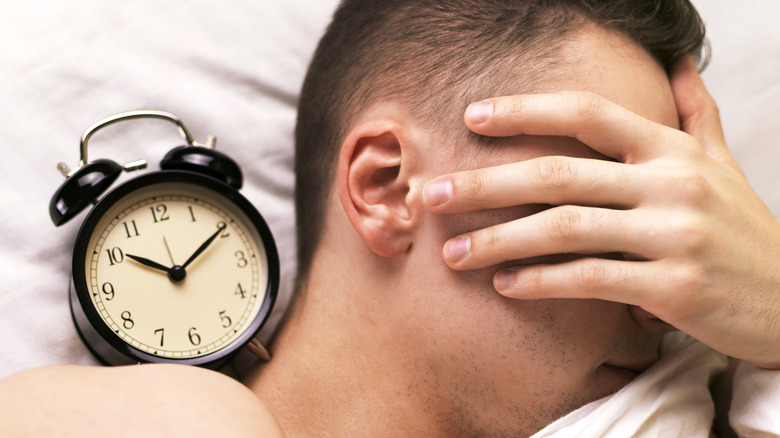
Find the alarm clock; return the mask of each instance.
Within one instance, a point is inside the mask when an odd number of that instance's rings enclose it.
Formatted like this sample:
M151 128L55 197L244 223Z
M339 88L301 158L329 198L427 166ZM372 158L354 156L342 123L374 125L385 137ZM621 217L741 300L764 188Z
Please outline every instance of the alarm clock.
M52 221L58 226L67 222L88 206L93 204L78 233L74 248L69 292L71 313L79 335L95 356L109 366L142 363L175 363L217 368L245 346L265 360L270 360L270 354L256 336L271 312L279 285L279 260L273 237L263 217L239 191L243 181L240 167L227 156L215 150L212 137L205 145L195 142L181 120L169 112L142 110L118 114L99 121L85 130L81 138L79 167L72 172L62 162L58 166L66 176L66 181L52 197L49 210ZM161 119L175 124L186 143L169 151L161 161L159 171L147 172L120 184L104 195L123 171L141 170L147 166L144 160L122 166L105 158L87 162L87 142L95 132L113 123L141 118Z

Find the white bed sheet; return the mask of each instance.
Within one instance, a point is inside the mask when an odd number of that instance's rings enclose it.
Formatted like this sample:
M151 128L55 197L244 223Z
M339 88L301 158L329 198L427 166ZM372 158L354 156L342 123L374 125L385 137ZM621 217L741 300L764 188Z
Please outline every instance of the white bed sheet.
M35 366L66 363L97 364L79 340L69 314L67 296L72 246L83 215L56 229L48 218L48 201L63 179L54 166L61 160L74 167L78 160L78 139L84 127L105 116L132 109L150 108L169 111L181 117L199 141L211 133L219 137L218 148L243 164L245 179L244 193L265 216L277 240L282 264L281 297L264 337L269 335L288 299L295 269L293 208L292 135L297 94L309 57L335 6L336 0L267 0L263 1L137 0L130 2L87 0L28 0L5 6L0 18L0 119L3 158L0 177L0 377ZM720 105L729 144L751 180L776 217L780 217L780 124L778 118L780 107L780 31L773 19L780 15L780 3L768 1L695 0L709 26L714 58L704 76ZM90 144L90 158L106 157L121 162L147 157L154 167L166 151L181 142L174 129L160 122L138 122L130 128L122 124L100 132Z

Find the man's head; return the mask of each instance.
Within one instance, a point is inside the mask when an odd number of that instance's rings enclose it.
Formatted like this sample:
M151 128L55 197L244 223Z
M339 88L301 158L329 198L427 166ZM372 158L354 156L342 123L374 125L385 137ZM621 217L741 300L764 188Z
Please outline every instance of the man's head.
M480 142L469 135L462 121L462 112L468 104L488 97L534 91L541 81L552 79L562 71L576 70L576 65L566 61L576 55L562 49L570 35L590 23L625 34L646 50L668 71L687 53L700 61L704 42L704 28L699 16L687 0L504 0L360 0L343 2L337 11L313 58L301 94L296 132L296 203L298 234L299 279L305 278L323 230L326 199L335 177L334 172L339 148L356 116L378 100L392 100L404 104L424 125L440 127L443 142L462 144Z
M597 2L557 1L411 1L405 2L349 1L340 8L314 59L300 102L296 165L301 269L309 307L331 326L343 325L351 336L343 339L344 351L364 355L364 360L350 365L355 376L395 376L404 386L376 384L377 395L385 389L439 421L440 429L483 436L528 434L586 402L616 391L655 359L662 330L659 324L627 305L591 300L516 301L497 295L491 284L496 268L457 273L446 266L440 256L443 243L457 234L533 214L544 207L528 206L457 216L430 215L421 205L421 187L427 181L444 173L551 155L604 158L575 139L524 136L499 140L480 139L462 127L463 109L473 101L498 95L577 90L595 92L653 121L676 127L677 115L666 73L677 60L701 44L700 21L687 3L634 1ZM562 257L539 261L557 263Z

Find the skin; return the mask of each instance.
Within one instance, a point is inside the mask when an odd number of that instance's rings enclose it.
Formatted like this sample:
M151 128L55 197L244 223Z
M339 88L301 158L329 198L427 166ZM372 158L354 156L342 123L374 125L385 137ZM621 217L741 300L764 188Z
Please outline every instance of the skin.
M181 437L204 436L256 437L261 430L263 437L283 437L282 432L268 410L247 388L236 381L219 373L194 367L175 365L138 365L125 367L108 368L65 366L39 368L23 372L0 381L0 422L4 436L23 437L55 436L60 437Z
M539 206L522 205L500 210L462 215L433 214L426 209L422 197L424 183L443 173L535 159L552 154L590 160L604 156L572 138L514 137L498 150L458 154L436 143L436 132L423 128L400 105L384 101L363 112L343 142L337 173L337 185L330 197L325 233L300 300L272 348L276 356L248 384L266 402L288 436L524 436L530 435L575 408L616 391L657 360L658 344L668 326L635 306L599 300L515 300L496 294L491 281L501 266L469 271L451 269L439 255L444 242L462 233L541 212ZM623 36L588 27L570 44L572 53L589 53L577 66L578 74L547 85L551 92L575 88L601 94L657 123L676 128L678 120L672 90L664 70L647 54ZM549 257L544 262L563 261L569 257Z

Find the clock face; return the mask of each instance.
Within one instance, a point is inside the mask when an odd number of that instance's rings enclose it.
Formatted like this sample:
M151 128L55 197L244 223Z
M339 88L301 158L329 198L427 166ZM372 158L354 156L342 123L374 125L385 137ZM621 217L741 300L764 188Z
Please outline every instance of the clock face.
M149 355L173 360L199 358L219 351L242 339L247 339L247 332L257 330L259 326L255 321L262 309L269 311L266 292L269 280L269 263L263 239L245 211L217 192L201 185L179 182L162 182L142 186L114 201L93 227L82 255L86 290L99 320L123 342Z

